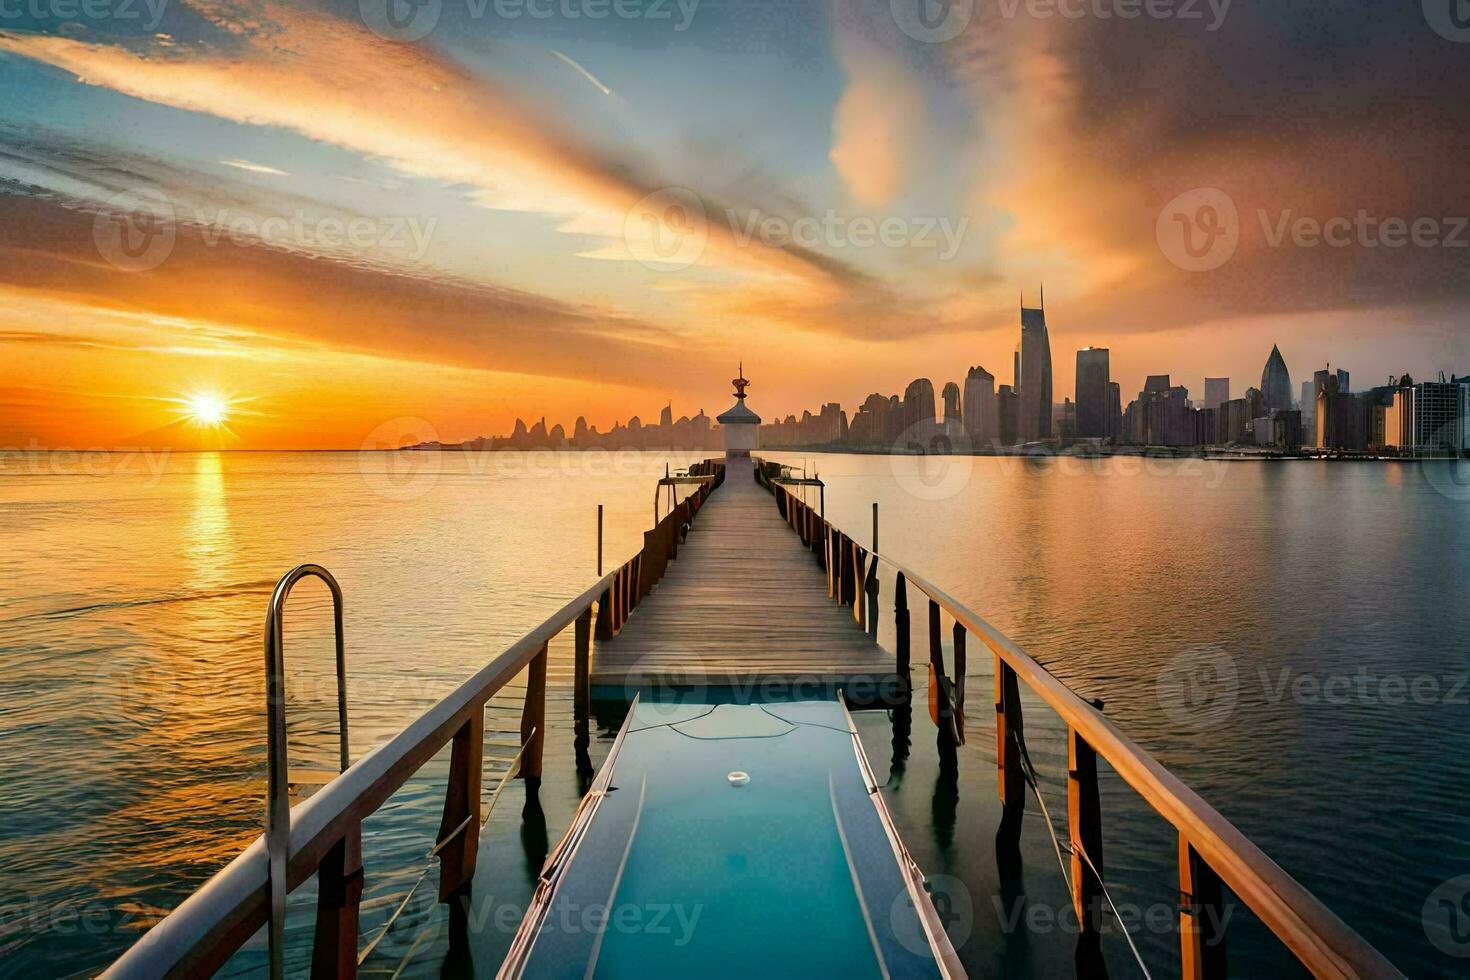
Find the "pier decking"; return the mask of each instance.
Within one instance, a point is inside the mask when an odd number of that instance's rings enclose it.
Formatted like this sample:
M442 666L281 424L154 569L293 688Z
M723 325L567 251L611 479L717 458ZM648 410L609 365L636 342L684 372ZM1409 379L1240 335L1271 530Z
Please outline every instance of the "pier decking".
M598 642L591 672L593 687L691 684L739 686L755 682L802 679L831 685L871 687L896 681L894 662L855 621L852 609L830 601L826 573L781 518L769 494L742 468L702 507L688 537L654 593L639 605L615 638Z
M145 935L104 974L113 978L192 977L211 974L267 924L273 976L283 976L283 894L315 878L318 895L311 959L315 975L353 977L375 943L360 936L364 823L435 756L450 746L443 815L431 854L438 863L440 901L449 907L451 943L465 937L486 802L483 797L487 702L515 678L525 676L519 750L511 766L533 795L540 785L546 730L548 645L571 630L575 661L573 708L578 773L590 773L591 687L658 685L735 687L734 705L712 693L707 711L679 716L691 703L649 702L672 719L623 729L652 746L662 776L705 779L731 803L821 801L824 781L843 861L829 843L826 870L850 868L849 878L818 890L823 899L898 894L891 872L903 876L941 973L959 975L951 946L938 932L917 871L891 825L855 728L797 717L791 710L846 711L825 692L800 696L807 684L842 685L848 702L863 681L894 685L872 691L876 701L896 693L906 717L932 720L936 749L956 765L955 746L966 741L965 681L970 639L987 649L993 664L995 762L1002 813L994 844L997 864L1016 867L1029 789L1051 823L1027 752L1020 691L1024 688L1064 722L1067 730L1066 844L1052 838L1060 862L1068 850L1078 975L1102 975L1106 865L1099 773L1105 766L1177 833L1180 972L1191 980L1226 980L1229 905L1243 904L1313 976L1342 978L1402 976L1387 960L1172 773L1015 643L939 586L887 555L867 550L792 491L817 482L793 477L777 464L738 458L700 462L658 486L696 485L645 533L643 547L506 649L396 736L355 760L317 794L286 810L283 712L273 705L267 831ZM650 796L648 855L634 853L636 820L606 866L637 901L638 875L620 869L644 856L659 873L696 867L660 850L675 840L669 826L709 829L686 808L707 795L680 791L664 800ZM865 806L845 810L835 765L811 772L759 754L815 734L846 738L864 782L847 786ZM701 744L750 735L708 730L740 719L766 726L740 753L747 768L727 773L724 749L712 766L678 765L657 741L687 737ZM675 976L737 966L740 976L760 963L720 959L725 950L758 949L772 925L737 921L744 902L712 928L729 929L697 964L665 960ZM910 592L928 621L929 712L912 712ZM268 688L278 697L285 679L278 615L292 581L326 570L307 564L288 573L277 590L267 622ZM880 927L896 904L859 909L876 962L892 977L902 976ZM613 939L604 962L636 957L606 975L653 975L644 949ZM797 846L804 858L816 853L789 835L752 833L749 819L735 827L763 857L767 843ZM684 889L691 902L721 893L715 877L700 872ZM340 726L345 734L349 708L338 605ZM591 808L634 775L613 788L607 765L582 804ZM893 625L891 653L872 640L885 613ZM850 821L856 813L871 832L875 819L888 828L883 841ZM826 820L823 814L782 824L809 830ZM889 886L868 889L875 871L888 875ZM772 681L789 684L779 697L765 697ZM635 798L620 791L609 815ZM893 574L880 597L879 566ZM953 641L947 658L941 640L947 625Z

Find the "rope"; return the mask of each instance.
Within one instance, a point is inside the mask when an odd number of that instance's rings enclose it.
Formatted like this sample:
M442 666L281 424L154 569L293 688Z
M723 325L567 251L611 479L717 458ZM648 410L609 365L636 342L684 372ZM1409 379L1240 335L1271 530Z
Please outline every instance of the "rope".
M1068 851L1080 856L1092 873L1125 937L1133 956L1146 980L1151 980L1151 974L1144 962L1123 918L1119 913L1105 882L1085 850L1076 841L1070 841ZM1036 771L1023 742L1020 744L1023 776L1035 795L1043 814L1047 829L1052 841L1063 879L1071 893L1072 887L1058 838L1039 788Z
M717 709L720 705L714 705L709 708L709 710L690 718L629 729L628 734L634 734L645 731L653 730L666 727L672 728L677 725L690 723L707 717Z
M816 722L802 721L789 719L770 710L763 704L755 705L763 712L789 725L807 727L816 727L838 732L846 737L854 734L848 729Z
M394 911L371 941L363 948L358 957L358 966L362 966L368 957L385 937L399 917L405 911L417 890L424 882L435 866L433 860L442 847L458 833L468 833L466 826L462 824L446 838L437 841L429 853L424 869ZM529 743L529 739L513 757L494 793L490 797L487 805L482 801L483 814L479 829L487 822L502 788L517 772L522 757ZM394 974L395 978L402 971L424 937L422 932L410 947L406 956ZM537 735L533 729L532 740Z
M1080 856L1092 872L1111 908L1116 921L1122 926L1124 936L1146 980L1151 980L1151 975L1144 962L1135 944L1114 903L1103 879L1090 858L1080 844L1073 842L1072 846L1073 852Z
M1056 834L1047 808L1040 792L1034 769L1031 765L1028 755L1022 743L1022 772L1026 782L1032 788L1043 814L1045 824L1052 841L1062 876L1070 894L1072 887L1058 838Z

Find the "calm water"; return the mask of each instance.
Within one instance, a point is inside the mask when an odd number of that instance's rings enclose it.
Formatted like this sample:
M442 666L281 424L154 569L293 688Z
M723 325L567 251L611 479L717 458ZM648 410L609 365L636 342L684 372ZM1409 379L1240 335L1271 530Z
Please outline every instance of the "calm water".
M0 974L56 976L100 968L260 831L264 773L260 630L270 585L295 562L317 560L337 573L346 593L354 756L383 740L585 585L595 571L595 504L606 504L608 564L632 552L649 520L665 456L534 455L176 454L168 458L0 456ZM1422 914L1437 884L1470 871L1470 690L1470 628L1462 612L1470 562L1470 505L1446 473L1413 466L1110 461L1098 463L818 456L829 516L865 542L877 500L883 550L940 582L1028 648L1083 695L1105 699L1107 712L1411 975L1459 975L1465 966L1445 921ZM863 712L857 719L877 775L914 856L964 908L961 953L973 972L1043 975L1071 960L1066 926L1008 926L1016 903L995 885L990 846L995 814L989 663L971 650L971 731L957 778L938 770L929 720ZM476 904L497 916L476 938L475 972L491 975L514 930L544 848L562 833L577 798L565 697L567 651L554 646L547 774L537 806L514 783L490 817L481 853ZM1134 934L1155 973L1175 972L1173 838L1114 776L1104 776L1106 874L1119 905L1140 912ZM322 589L303 583L288 615L293 766L330 766L336 739L328 609ZM417 877L437 825L443 777L430 769L369 825L364 935ZM1025 892L1033 911L1067 905L1050 840L1034 806L1027 811ZM1033 706L1026 731L1058 825L1064 822L1065 755L1056 722ZM1232 925L1232 971L1280 969L1274 944L1248 921ZM374 963L437 970L444 943L385 940ZM617 705L601 706L596 758L620 720ZM1106 944L1118 975L1132 975L1127 947L1116 934ZM262 953L251 947L230 964L232 973L258 972ZM916 650L924 649L923 616L916 616ZM434 918L432 895L416 922Z

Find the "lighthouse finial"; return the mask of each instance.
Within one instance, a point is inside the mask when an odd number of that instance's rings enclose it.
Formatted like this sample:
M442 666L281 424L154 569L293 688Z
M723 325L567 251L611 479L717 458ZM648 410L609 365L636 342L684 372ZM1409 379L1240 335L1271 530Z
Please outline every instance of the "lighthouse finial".
M739 370L737 378L733 379L732 383L735 387L735 395L738 399L742 400L746 397L745 388L749 385L749 381L744 377L743 368L743 358L739 363Z

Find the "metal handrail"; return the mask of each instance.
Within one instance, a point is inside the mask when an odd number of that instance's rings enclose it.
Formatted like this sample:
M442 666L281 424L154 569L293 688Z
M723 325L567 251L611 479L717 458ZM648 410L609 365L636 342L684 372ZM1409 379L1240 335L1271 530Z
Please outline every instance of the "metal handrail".
M321 869L330 852L361 832L361 824L452 739L471 729L474 718L482 716L486 702L536 659L545 657L550 640L578 621L587 624L578 626L579 646L591 639L590 616L594 604L601 610L631 597L613 595L643 555L642 549L619 567L601 575L585 590L492 659L394 737L370 750L314 795L277 820L267 811L268 829L132 945L102 975L108 978L190 977L210 974L270 920L277 881L289 891ZM273 713L284 690L280 651L280 610L294 582L311 574L325 579L336 599L339 670L339 710L346 763L346 704L340 588L321 566L304 565L288 574L277 587L267 619L266 644L269 707ZM284 723L271 714L270 753L274 768L278 743L284 753ZM270 831L276 831L284 842L284 869L275 860ZM713 487L723 482L723 462L712 467ZM285 773L284 762L271 772ZM282 948L273 934L273 950Z
M348 770L295 808L289 831L288 883L305 881L317 869L327 851L366 816L375 811L458 732L470 717L484 710L485 703L528 664L548 642L596 603L618 573L611 570L502 652L393 738L362 755ZM269 888L269 870L264 834L147 932L102 974L111 978L154 978L162 976L190 976L212 972L220 950L233 950L264 924Z
M1116 773L1156 812L1176 828L1210 867L1308 969L1320 977L1403 977L1391 962L1266 854L1214 808L1118 728L1101 712L1074 692L1012 640L946 592L899 561L872 550L871 556L892 568L974 634L1109 764ZM774 482L792 500L802 503L789 489ZM835 525L824 520L828 527L846 535Z
M659 479L655 487L654 514L654 525L659 524L666 514L661 510L664 487L668 487L670 492L670 512L677 504L675 499L678 486L695 486L711 483L716 477L712 474L691 475L687 473L667 475Z
M339 733L339 772L345 772L350 765L343 604L342 591L334 576L321 565L306 563L289 570L278 582L268 605L264 634L266 680L268 768L265 841L268 854L269 898L268 927L270 972L273 980L281 980L284 974L284 928L287 888L287 862L290 828L289 782L285 709L284 647L284 606L294 586L305 577L317 577L328 586L333 599Z

